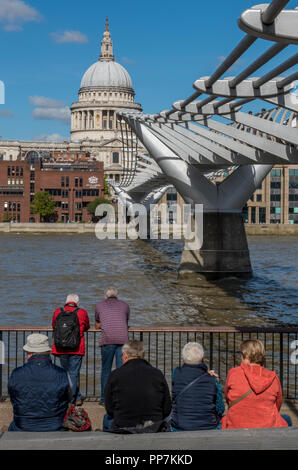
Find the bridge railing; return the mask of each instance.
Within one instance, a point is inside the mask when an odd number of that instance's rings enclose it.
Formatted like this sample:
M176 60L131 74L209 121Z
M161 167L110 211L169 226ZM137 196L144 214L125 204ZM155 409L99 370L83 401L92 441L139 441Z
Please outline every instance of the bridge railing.
M139 339L144 341L146 353L145 358L154 366L159 368L164 374L171 389L171 376L173 368L182 364L181 350L186 343L192 341L200 342L204 346L205 354L204 361L210 369L214 369L220 376L220 384L224 387L226 377L230 368L240 365L240 342L247 339L259 339L264 343L266 351L266 367L276 371L282 385L284 398L298 400L298 328L220 327L211 327L189 326L182 327L162 326L131 326L129 330L130 339ZM23 349L27 336L32 333L44 333L52 340L52 328L41 326L33 326L10 327L0 326L0 340L4 346L4 363L0 365L0 400L8 397L7 385L9 377L13 369L24 364L26 360L26 354ZM100 330L91 329L85 334L86 352L80 374L80 386L83 396L87 399L95 400L100 398L101 355L99 345ZM60 366L59 360L54 356L54 362Z

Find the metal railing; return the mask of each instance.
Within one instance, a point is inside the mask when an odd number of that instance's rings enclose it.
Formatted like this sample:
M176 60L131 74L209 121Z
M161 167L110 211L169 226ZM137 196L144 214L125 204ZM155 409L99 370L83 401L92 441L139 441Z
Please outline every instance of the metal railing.
M171 389L171 374L174 367L182 365L181 350L186 343L192 341L200 342L203 346L205 351L204 361L210 369L214 369L220 376L220 384L224 387L226 377L229 369L240 364L240 342L247 339L259 339L264 343L266 351L266 367L276 371L282 385L284 399L298 399L297 381L298 383L298 328L220 327L211 327L189 326L184 327L160 326L145 326L143 327L129 327L129 334L130 338L144 341L146 353L145 359L163 372ZM32 326L12 327L0 326L0 341L4 342L5 356L5 361L0 367L0 399L5 399L8 395L7 387L8 379L13 369L24 364L26 360L26 354L22 349L29 334L39 332L47 335L51 340L53 328L40 326ZM100 330L91 329L85 334L86 352L80 374L80 388L84 398L96 400L100 398L101 355L99 345ZM60 365L58 359L54 356L54 362Z

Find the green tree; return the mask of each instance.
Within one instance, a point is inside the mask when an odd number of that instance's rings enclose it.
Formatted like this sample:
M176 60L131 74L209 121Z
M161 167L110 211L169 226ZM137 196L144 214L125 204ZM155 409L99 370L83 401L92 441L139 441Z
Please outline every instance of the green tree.
M107 182L108 176L109 175L104 175L104 195L109 196L110 194L109 190L109 186Z
M34 198L31 204L31 212L34 214L39 214L43 222L50 222L54 220L56 215L55 206L55 202L52 196L46 191L42 191L35 194Z
M87 205L87 209L88 213L92 215L92 220L93 222L98 220L98 217L95 216L96 209L98 205L103 204L111 204L110 200L106 198L102 197L97 197Z
M1 221L7 223L7 222L11 222L12 218L13 217L9 214L4 214Z

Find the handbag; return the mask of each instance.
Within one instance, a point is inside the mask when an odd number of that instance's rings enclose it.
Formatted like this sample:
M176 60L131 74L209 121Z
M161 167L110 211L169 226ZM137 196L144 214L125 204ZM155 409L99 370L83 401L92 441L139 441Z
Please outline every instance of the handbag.
M63 427L68 431L79 432L90 431L92 430L91 423L90 419L87 412L81 407L71 406L68 410L64 418L63 423Z

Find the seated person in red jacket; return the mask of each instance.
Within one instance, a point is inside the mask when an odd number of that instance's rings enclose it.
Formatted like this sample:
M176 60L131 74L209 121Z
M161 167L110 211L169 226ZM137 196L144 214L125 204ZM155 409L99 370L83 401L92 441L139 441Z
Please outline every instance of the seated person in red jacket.
M279 379L274 371L266 369L263 365L265 360L265 351L263 343L259 340L246 340L240 344L242 361L240 367L232 368L227 375L225 390L225 395L228 406L227 414L222 419L222 429L247 428L284 427L292 425L290 417L286 415L280 415L279 411L282 404L282 391Z

